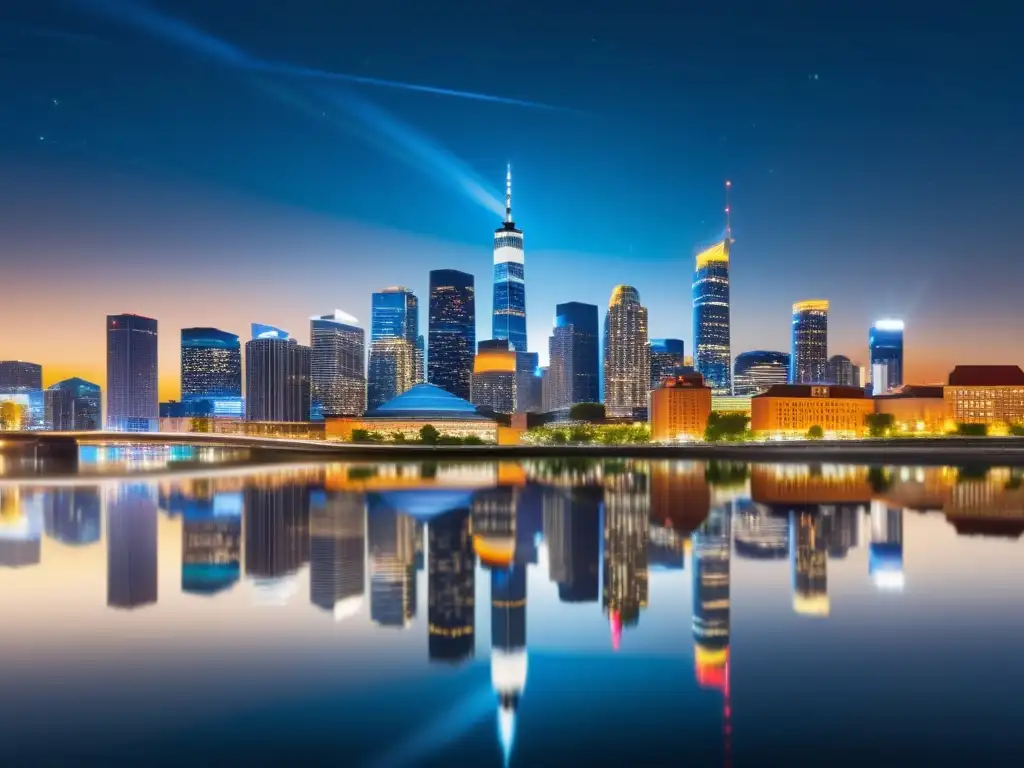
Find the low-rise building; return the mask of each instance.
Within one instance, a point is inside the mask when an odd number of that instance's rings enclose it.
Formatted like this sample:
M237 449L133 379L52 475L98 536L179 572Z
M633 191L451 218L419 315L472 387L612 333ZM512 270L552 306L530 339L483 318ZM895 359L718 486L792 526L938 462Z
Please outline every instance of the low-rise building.
M705 385L702 375L698 373L688 373L664 379L659 387L650 393L649 420L651 427L651 439L656 441L703 438L711 411L712 389Z
M964 365L953 368L943 392L948 418L955 424L963 423L980 424L1000 428L1010 424L1024 424L1024 371L1017 365Z
M896 432L930 434L939 434L950 431L952 425L949 419L942 386L907 385L894 393L874 397L876 413L893 416L893 427Z
M863 435L866 430L866 417L874 411L874 403L862 389L855 387L793 384L795 385L774 385L763 393L753 397L751 407L751 430L759 435L773 437L805 437L812 426L820 426L826 437L854 437Z

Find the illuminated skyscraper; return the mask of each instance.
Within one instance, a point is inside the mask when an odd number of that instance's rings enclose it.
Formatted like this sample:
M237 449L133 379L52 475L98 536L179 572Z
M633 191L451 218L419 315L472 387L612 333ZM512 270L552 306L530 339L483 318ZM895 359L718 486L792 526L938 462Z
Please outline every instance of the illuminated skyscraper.
M333 614L335 620L342 620L355 614L361 609L364 600L366 564L365 559L367 518L364 495L360 493L330 492L311 505L309 520L310 600L312 604Z
M478 407L490 410L495 413L510 414L515 412L517 403L517 353L510 348L510 343L506 340L489 340L480 342L478 352L474 360L474 371L472 379L471 402Z
M54 430L90 431L101 429L101 391L99 386L78 378L70 378L57 383L48 388L45 393L46 415L47 428Z
M511 211L511 170L508 166L506 180L506 217L502 225L494 233L494 281L492 327L492 338L508 340L514 351L525 352L527 348L523 237L522 231L516 228Z
M430 271L429 331L427 363L428 369L428 382L441 388L462 399L469 400L471 395L471 382L476 344L474 279L472 275L455 270L444 269Z
M108 429L119 431L150 431L155 429L159 415L158 390L157 320L132 314L107 316L107 359L106 422Z
M873 374L872 379L875 395L883 394L888 391L898 389L903 386L903 342L904 324L902 320L887 319L876 321L872 326L869 335L870 362ZM884 381L877 381L874 372L877 366L882 366Z
M715 395L732 395L731 325L730 314L730 254L733 241L731 235L731 214L728 196L732 182L726 181L726 234L724 239L696 254L693 291L694 365L697 371L702 374Z
M475 618L475 563L470 521L470 510L458 509L434 518L428 524L428 648L430 660L457 664L472 657L474 650Z
M554 330L549 342L548 393L549 405L544 409L566 408L577 403L600 401L600 392L598 334L598 306L575 302L557 304Z
M695 664L698 683L703 686L721 687L727 679L728 660L731 632L730 572L731 568L731 504L713 506L708 517L692 535L692 580L693 590L692 629L695 648Z
M371 510L367 520L370 575L370 616L373 623L383 626L402 628L408 626L416 612L416 545L417 525L413 518L386 507Z
M650 380L650 350L648 344L648 310L641 305L638 291L633 286L619 285L612 292L605 323L604 388L604 398L608 416L638 417L646 411Z
M648 564L647 559L650 503L646 475L626 474L616 478L617 487L605 489L603 588L603 608L610 621L613 648L617 649L621 640L622 628L638 625L641 609L646 608L648 595Z
M157 570L158 566L157 500L154 488L145 484L121 485L107 498L107 605L116 608L134 609L157 602L158 588Z
M422 358L417 356L417 346L420 341L418 318L418 298L405 287L389 287L372 295L371 341L369 360L367 407L373 409L401 394L422 380Z
M649 389L653 390L657 388L663 379L678 373L680 368L684 368L684 342L680 339L650 339L650 382Z
M805 511L791 511L790 531L793 601L794 609L797 613L813 616L828 616L830 608L827 583L827 541L824 532L822 515Z
M857 370L848 357L841 355L834 355L828 359L826 366L826 374L825 381L830 384L845 386L858 386L857 381L859 378Z
M247 421L274 421L295 422L308 421L310 417L310 348L300 345L285 331L269 326L253 323L252 328L252 338L245 346L246 389L245 410Z
M188 404L200 401L212 401L215 414L218 410L225 415L242 416L242 371L241 348L238 336L215 328L186 328L181 330L181 395L182 403Z
M538 412L542 410L542 396L541 379L538 372L539 366L539 355L535 352L516 352L516 404L515 411L520 413L531 412Z
M829 302L825 300L809 300L795 303L793 307L792 326L792 346L790 376L790 384L811 384L826 383L827 379L828 316Z
M311 403L311 418L318 421L326 416L360 416L366 411L365 332L358 324L358 320L337 308L332 315L310 317Z
M771 385L788 383L790 363L790 354L772 351L757 350L738 354L735 360L733 382L734 394L738 396L751 396L765 392Z
M42 367L37 364L21 361L0 361L0 394L20 394L42 389Z

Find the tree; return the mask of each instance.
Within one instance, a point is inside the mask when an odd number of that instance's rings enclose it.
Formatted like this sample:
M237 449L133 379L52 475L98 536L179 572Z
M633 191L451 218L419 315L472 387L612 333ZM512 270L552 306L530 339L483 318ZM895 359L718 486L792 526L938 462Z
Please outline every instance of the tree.
M957 423L957 435L967 437L985 437L988 433L988 428L986 424L970 423Z
M212 432L212 424L210 419L201 417L193 417L190 421L190 431L194 433L208 433Z
M477 435L467 435L463 440L463 444L470 446L479 446L485 444L483 439Z
M569 431L568 441L574 443L587 444L592 442L594 437L593 429L586 425L574 425Z
M808 430L807 435L808 439L819 440L824 437L824 432L823 428L819 425L812 425Z
M606 409L603 403L578 403L571 405L569 413L570 419L578 421L584 421L592 423L605 421L606 415Z
M22 428L24 412L22 406L17 403L10 401L4 401L0 406L0 429L11 431L16 431Z
M893 414L883 413L873 413L866 416L865 421L870 437L884 437L891 433L894 425L894 418Z
M405 433L400 431L396 431L391 434L391 438L392 442L397 443L406 443L406 438Z
M1024 424L1018 423L1014 424L1011 424L1008 429L1008 434L1012 436L1019 437L1024 437Z
M427 424L421 428L419 434L421 442L428 445L437 445L440 435L439 431L432 424Z
M709 416L704 437L706 441L715 442L722 440L740 440L747 437L747 425L749 421L749 417L742 413L734 413L713 411Z
M872 466L868 472L868 480L873 492L880 494L889 490L892 485L892 480L891 473L886 468L879 466Z

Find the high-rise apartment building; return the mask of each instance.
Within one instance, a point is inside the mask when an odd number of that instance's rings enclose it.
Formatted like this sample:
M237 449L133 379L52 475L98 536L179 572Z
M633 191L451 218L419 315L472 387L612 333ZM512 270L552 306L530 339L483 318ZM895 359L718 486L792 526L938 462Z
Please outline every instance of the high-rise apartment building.
M448 269L430 271L429 321L427 366L429 382L465 400L470 400L474 356L476 347L474 278L471 274Z
M650 383L649 387L652 391L657 388L664 378L674 376L680 373L679 369L684 367L684 342L680 339L663 338L650 340Z
M902 320L884 319L875 322L870 329L869 338L870 362L875 395L885 394L886 392L898 389L903 386L903 344L904 324ZM881 378L885 381L877 381L874 372L877 366L881 366Z
M181 330L181 401L186 405L209 400L214 414L241 416L243 407L241 345L237 335L214 328L186 328Z
M365 332L358 324L358 320L337 308L332 315L314 316L310 318L310 339L312 420L320 420L327 416L360 416L366 411Z
M633 286L619 285L614 289L610 300L605 324L604 389L606 412L611 416L629 417L645 415L650 381L650 352L648 344L648 320L647 309L641 305L638 291Z
M790 384L814 384L825 383L827 379L828 316L829 304L828 300L807 300L793 304L792 327L792 343Z
M734 394L738 396L752 396L765 391L772 385L789 383L790 354L786 353L761 350L740 353L735 359L733 381Z
M549 340L549 365L547 374L549 403L545 405L545 410L569 407L573 404L587 402L600 402L600 392L598 332L598 306L576 302L557 304L554 330Z
M507 339L515 352L527 352L527 343L523 235L522 231L516 228L511 211L511 171L509 166L506 177L506 217L501 226L494 231L494 279L492 325L492 339Z
M422 382L422 356L418 353L422 338L419 334L418 310L418 298L405 287L390 287L373 293L371 307L371 336L367 385L367 408L371 410L401 394L416 384Z
M246 390L245 411L247 421L282 421L287 422L306 421L310 420L310 377L311 373L310 348L300 345L283 330L260 324L252 324L252 338L245 346Z
M119 431L150 431L155 429L159 414L158 391L158 343L157 320L133 314L107 315L107 365L106 422L108 429Z
M826 376L825 381L828 383L843 386L858 386L857 379L859 378L857 369L848 357L841 355L834 355L828 359L826 370Z

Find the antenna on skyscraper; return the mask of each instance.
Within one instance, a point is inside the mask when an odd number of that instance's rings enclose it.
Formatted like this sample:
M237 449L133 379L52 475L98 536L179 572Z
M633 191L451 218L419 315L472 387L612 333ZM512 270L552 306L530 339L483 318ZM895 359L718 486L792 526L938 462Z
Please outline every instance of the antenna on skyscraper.
M511 167L509 163L507 166L506 183L506 223L512 223L511 202Z
M732 240L731 233L731 208L730 201L731 181L726 179L725 184L725 199L726 203L725 207L726 223L726 240L731 244Z

